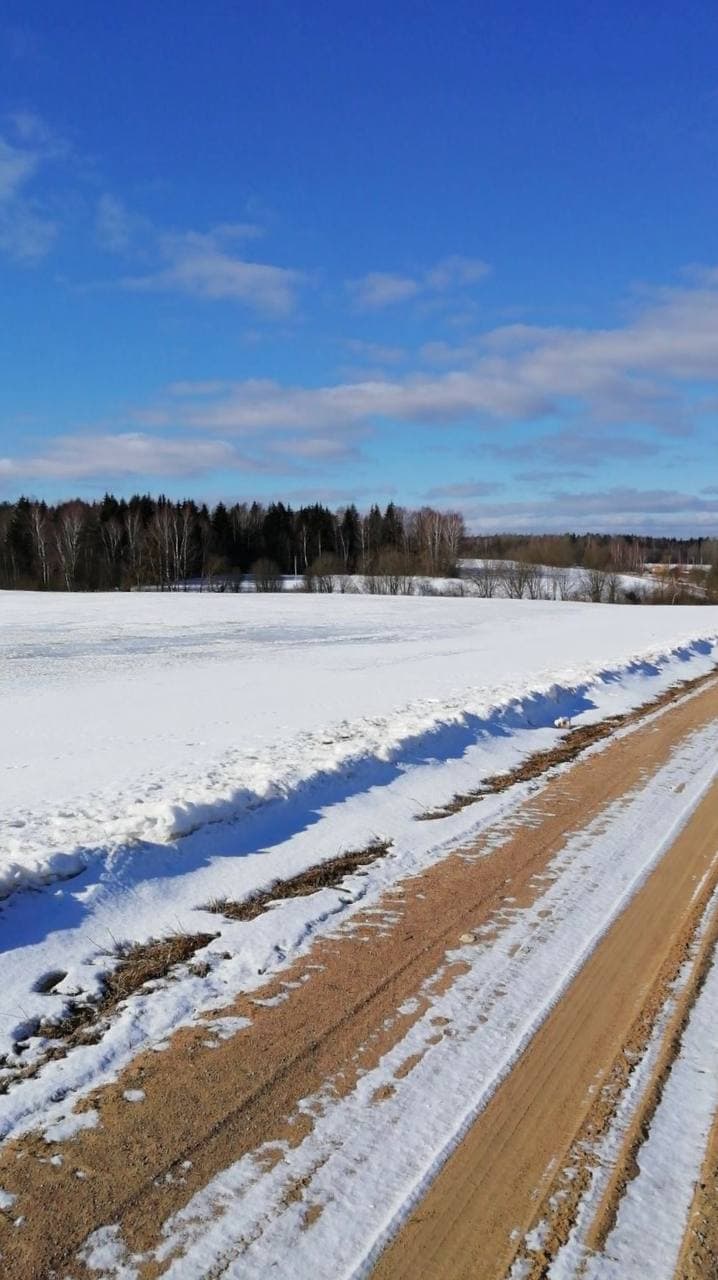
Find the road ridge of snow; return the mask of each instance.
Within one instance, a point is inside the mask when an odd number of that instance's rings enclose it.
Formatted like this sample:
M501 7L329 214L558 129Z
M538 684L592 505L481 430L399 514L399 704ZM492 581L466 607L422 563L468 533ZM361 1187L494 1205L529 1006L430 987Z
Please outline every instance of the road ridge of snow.
M644 1103L646 1091L650 1086L664 1046L665 1036L681 999L695 976L696 962L703 942L715 923L718 910L718 889L714 889L705 907L687 954L669 987L665 1000L654 1022L639 1058L634 1061L628 1080L616 1104L613 1116L604 1134L596 1141L582 1141L582 1160L590 1153L589 1181L578 1202L570 1233L553 1258L548 1272L549 1280L575 1280L579 1276L586 1277L585 1268L592 1254L585 1242L587 1234L594 1224L597 1211L610 1183L627 1135ZM519 1280L528 1259L524 1256L519 1256L507 1280ZM697 899L718 858L718 852L711 867L704 875L694 891L693 900ZM576 1165L570 1162L564 1173L576 1172ZM540 1236L545 1222L533 1230Z
M641 887L689 819L716 777L717 728L714 724L691 735L652 779L568 841L555 863L556 879L533 908L520 909L500 937L484 947L457 948L449 957L468 961L470 968L446 993L433 998L427 1011L346 1099L327 1100L311 1134L296 1148L287 1147L284 1160L267 1173L259 1150L221 1173L165 1224L158 1259L170 1262L170 1280L189 1280L220 1259L226 1262L225 1276L259 1277L291 1255L297 1267L321 1280L367 1278L384 1246L421 1197L434 1176L621 911ZM438 1014L450 1019L453 1037L430 1045ZM378 1089L390 1082L396 1092L378 1107L368 1105ZM305 1191L301 1202L286 1199L287 1186L300 1180ZM493 1014L486 1024L475 1027L476 1002ZM321 1205L323 1210L309 1225L302 1219L307 1205ZM420 1059L408 1076L397 1074L403 1062L418 1055ZM122 1254L122 1264L131 1268L141 1260ZM312 1114L313 1098L302 1104Z
M644 699L640 692L641 679L663 678L663 685L710 670L716 664L718 634L693 638L675 645L639 649L624 662L610 667L596 662L523 677L507 688L474 686L443 700L434 698L414 700L388 715L329 723L324 729L285 740L264 751L231 751L204 776L181 780L181 793L153 802L152 790L129 805L124 795L94 797L99 807L67 805L57 813L10 810L0 821L0 900L21 888L39 888L77 875L93 861L146 845L167 846L213 824L235 822L265 805L291 805L309 794L322 804L322 790L330 799L333 788L352 777L357 786L370 785L374 774L389 776L424 759L459 760L470 746L483 739L511 736L523 729L551 728L557 718L583 716L583 722L601 718L601 705L611 686L622 685L628 697L624 707L636 707L660 690L652 689ZM64 839L66 848L47 847ZM632 685L639 696L631 698Z
M516 728L513 732L467 748L461 761L423 760L387 779L364 778L344 794L331 794L324 808L320 789L313 789L295 825L287 825L289 805L262 806L242 824L217 824L160 849L150 846L100 860L67 885L46 890L45 911L38 913L37 895L14 894L0 909L6 948L4 957L5 989L0 991L0 1052L7 1054L8 1071L42 1056L48 1032L34 1029L41 1018L60 1016L69 996L99 993L102 974L113 963L98 950L104 938L143 941L175 929L215 933L219 919L201 908L213 898L240 898L350 847L362 847L378 834L393 839L393 853L341 892L330 890L290 903L247 926L223 921L221 942L202 951L211 968L203 979L189 974L159 991L134 996L112 1021L102 1040L102 1078L112 1078L130 1056L225 1001L233 990L253 988L290 957L296 957L338 918L346 918L393 882L426 867L515 808L536 784L520 784L437 824L416 823L417 803L432 805L498 768L510 769L533 751L556 741L556 729ZM39 1076L22 1081L0 1100L0 1137L31 1127L38 1112L61 1119L71 1101L97 1081L96 1049L77 1047L69 1059L47 1063ZM592 719L642 703L675 684L678 676L704 675L714 669L713 646L701 645L698 654L687 650L654 674L635 671L628 683L610 682L594 688ZM53 986L51 995L39 994L38 979L56 970L67 971L65 979ZM679 695L673 706L697 695L691 691ZM619 737L634 730L630 724L616 731ZM68 1102L52 1102L57 1090ZM604 750L610 738L589 750Z
M661 1099L649 1126L648 1135L636 1154L638 1173L628 1184L619 1205L616 1220L600 1254L590 1255L585 1266L585 1280L642 1280L649 1268L652 1280L673 1280L696 1185L698 1181L712 1124L718 1111L718 1073L715 1066L718 1055L718 962L715 956L682 1033L680 1049L663 1088Z

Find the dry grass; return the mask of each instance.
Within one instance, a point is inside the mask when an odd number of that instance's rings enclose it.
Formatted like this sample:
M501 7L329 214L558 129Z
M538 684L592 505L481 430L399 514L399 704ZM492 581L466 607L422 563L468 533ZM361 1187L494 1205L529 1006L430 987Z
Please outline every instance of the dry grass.
M265 912L270 904L279 901L309 895L321 889L337 887L346 876L386 855L391 847L391 841L377 839L363 850L346 852L286 880L275 881L270 887L240 901L217 899L207 904L207 910L223 915L233 920L246 922L254 919Z
M116 967L104 977L102 995L97 999L72 1006L60 1023L53 1027L53 1038L68 1039L76 1030L111 1014L120 1003L139 990L147 983L165 978L175 966L186 962L201 948L208 944L216 935L204 933L189 934L177 932L163 939L153 939L144 943L118 944L113 953L121 958Z
M556 766L570 763L591 746L609 736L619 728L635 723L716 677L713 672L681 683L664 692L648 703L633 711L607 718L593 725L581 726L571 730L553 747L533 754L510 771L485 778L475 790L457 794L445 805L417 814L417 821L431 821L450 816L490 795L501 793L516 783L535 780Z
M36 1075L47 1060L64 1057L77 1044L97 1043L101 1038L104 1023L120 1003L139 990L147 983L167 977L175 966L186 962L217 935L205 933L189 934L178 932L162 939L152 939L145 943L117 944L109 954L120 959L116 967L105 975L99 998L72 1001L58 1021L37 1024L37 1029L53 1041L45 1054L0 1079L0 1093L6 1093L13 1083ZM47 975L46 993L52 990L51 978L63 978L64 974Z

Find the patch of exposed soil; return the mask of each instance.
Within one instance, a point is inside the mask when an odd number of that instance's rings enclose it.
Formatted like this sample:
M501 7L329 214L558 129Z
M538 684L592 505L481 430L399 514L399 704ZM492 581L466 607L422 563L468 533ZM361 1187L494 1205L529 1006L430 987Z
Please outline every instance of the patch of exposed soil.
M177 966L186 963L196 952L214 939L217 935L203 933L189 934L178 932L162 939L153 939L143 943L118 944L111 954L119 959L115 967L104 976L100 996L82 1001L73 999L59 1019L38 1023L37 1030L51 1039L48 1050L26 1065L18 1067L0 1080L0 1093L6 1093L13 1084L37 1075L46 1061L63 1057L75 1046L99 1041L107 1022L119 1005L149 982L169 977ZM58 971L44 976L36 989L44 993L50 993L66 975Z
M322 889L338 887L345 877L387 855L391 847L391 841L378 839L362 850L345 852L285 880L277 880L268 888L257 892L242 900L217 899L207 904L206 910L217 913L236 921L250 921L262 914L275 902L310 895Z

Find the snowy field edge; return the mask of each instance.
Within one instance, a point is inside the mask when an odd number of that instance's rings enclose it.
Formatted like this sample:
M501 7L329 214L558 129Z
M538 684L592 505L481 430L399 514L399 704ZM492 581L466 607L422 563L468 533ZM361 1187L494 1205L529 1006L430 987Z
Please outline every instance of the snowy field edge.
M206 826L238 821L264 807L325 806L350 791L377 786L426 762L462 761L468 749L483 741L488 746L487 773L511 766L537 746L530 733L515 751L525 730L549 729L559 716L589 720L638 707L672 684L708 672L718 660L718 634L712 610L634 610L536 602L382 600L341 598L235 601L158 597L133 600L129 608L111 597L37 599L4 595L5 616L0 627L7 740L0 750L6 810L0 819L0 897L75 876L97 858L170 845Z

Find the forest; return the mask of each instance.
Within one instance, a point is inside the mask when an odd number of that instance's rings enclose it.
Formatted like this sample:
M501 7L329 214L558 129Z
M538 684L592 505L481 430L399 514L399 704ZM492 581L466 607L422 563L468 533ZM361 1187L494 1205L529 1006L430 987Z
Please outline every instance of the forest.
M465 532L461 515L425 509L409 512L389 503L383 512L375 504L363 515L352 504L335 512L318 503L296 509L279 501L266 506L258 502L208 505L138 494L125 501L108 494L99 502L76 500L52 506L26 498L0 505L0 587L22 589L102 590L173 586L191 580L237 579L250 571L264 588L272 590L281 574L344 574L408 570L434 576L454 573Z
M375 503L363 514L353 504L334 511L319 503L294 508L280 501L207 505L139 494L127 499L107 494L99 501L74 500L52 505L25 497L0 504L0 588L55 590L127 590L145 587L169 588L198 579L207 583L238 583L250 573L259 589L277 589L282 575L304 575L315 580L334 574L412 574L443 578L455 575L460 557L506 559L558 567L579 566L613 572L640 573L647 563L691 565L718 564L718 541L601 534L467 534L462 514L425 507L409 510L390 502L383 510Z

